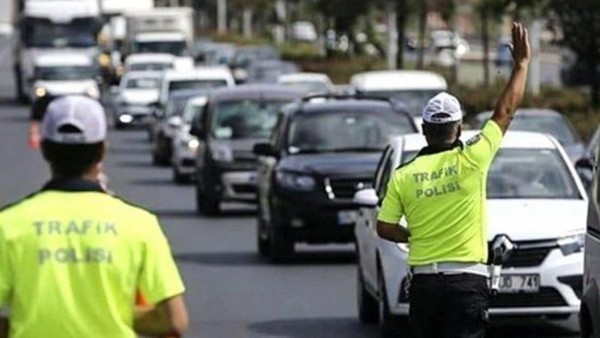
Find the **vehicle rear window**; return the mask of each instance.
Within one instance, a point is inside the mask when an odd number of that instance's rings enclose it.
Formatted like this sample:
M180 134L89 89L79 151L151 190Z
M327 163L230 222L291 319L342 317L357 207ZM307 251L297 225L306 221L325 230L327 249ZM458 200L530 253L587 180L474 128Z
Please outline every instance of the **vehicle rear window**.
M288 151L292 153L313 152L372 151L383 150L392 137L415 132L415 128L408 116L392 112L352 112L332 111L332 112L297 115L290 125L288 136Z
M174 81L170 82L169 87L169 92L180 90L191 89L212 89L226 86L228 85L227 81L221 79L207 80L194 80Z
M254 100L243 100L227 101L219 103L215 106L212 116L212 133L216 139L265 139L270 137L277 120L277 114L280 108L290 101L266 100L252 99Z
M423 109L429 100L440 92L442 90L404 90L400 91L390 90L383 90L381 91L366 91L361 93L369 96L373 96L391 98L405 105L409 113L414 116L421 116Z

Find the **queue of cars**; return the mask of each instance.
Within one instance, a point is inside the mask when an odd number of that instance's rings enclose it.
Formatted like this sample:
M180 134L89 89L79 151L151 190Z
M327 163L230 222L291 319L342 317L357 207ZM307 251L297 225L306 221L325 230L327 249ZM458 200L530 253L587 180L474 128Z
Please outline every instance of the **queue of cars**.
M277 73L266 83L242 84L252 78L253 54L276 58L277 53L269 49L247 48L231 54L231 68L216 64L183 70L168 66L161 70L128 71L124 73L116 104L116 123L126 114L133 115L134 107L143 105L147 115L154 163L171 166L176 183L194 182L197 212L217 216L226 202L257 204L256 237L258 253L283 263L294 256L296 243L318 244L356 242L358 270L357 299L360 319L364 322L379 321L385 338L405 331L408 306L405 289L407 246L381 240L374 229L378 201L385 194L385 185L393 170L416 154L425 142L420 133L420 109L429 98L448 88L445 79L434 73L407 71L368 72L354 75L345 93L337 93L329 78L322 74L306 73ZM543 110L521 110L492 167L488 181L490 225L490 243L498 235L506 235L517 248L503 268L500 292L492 304L492 315L566 317L578 312L584 293L583 253L588 199L586 191L574 164L583 147L573 129L560 113ZM474 127L478 128L489 119L489 112L475 117ZM593 278L585 280L587 289L596 287ZM260 61L257 66L282 63L278 61ZM591 317L595 307L586 305ZM463 132L467 138L475 132Z

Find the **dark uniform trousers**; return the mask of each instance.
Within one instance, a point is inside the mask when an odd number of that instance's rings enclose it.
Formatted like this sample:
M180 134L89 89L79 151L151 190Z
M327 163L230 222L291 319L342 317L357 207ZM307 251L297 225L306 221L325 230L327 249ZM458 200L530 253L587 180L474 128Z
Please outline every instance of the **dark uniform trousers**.
M410 337L415 338L484 338L489 321L488 311L489 303L489 291L486 277L478 275L465 273L461 274L417 274L413 275L410 286Z

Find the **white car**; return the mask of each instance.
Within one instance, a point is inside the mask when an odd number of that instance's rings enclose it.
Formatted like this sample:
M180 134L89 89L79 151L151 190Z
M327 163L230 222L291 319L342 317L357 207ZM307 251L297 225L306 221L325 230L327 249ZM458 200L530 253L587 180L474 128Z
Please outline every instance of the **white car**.
M162 72L146 71L140 72L128 72L122 77L115 100L114 113L114 126L118 129L131 125L142 125L148 123L159 97L159 90L162 78Z
M448 86L444 77L436 73L425 71L401 70L399 71L393 70L387 71L374 71L355 74L350 81L350 85L354 93L375 96L385 97L394 99L405 105L410 114L414 117L417 127L421 128L422 121L421 116L422 110L429 99L441 92L447 90Z
M196 163L197 151L200 144L196 136L190 135L191 126L194 121L201 119L201 115L205 108L207 103L207 96L199 96L188 101L182 116L174 116L170 118L169 123L176 128L172 143L173 154L172 159L173 180L177 183L184 183L190 180L195 176L196 170Z
M70 95L86 95L96 99L100 99L100 92L97 80L98 73L93 60L90 56L78 53L59 52L55 53L44 54L37 57L34 62L34 80L29 93L32 101L47 95L55 96Z
M170 69L174 69L176 65L176 57L170 54L152 53L142 53L138 54L133 54L127 57L125 62L125 66L124 73L138 71L162 71Z
M280 84L298 89L308 94L328 93L332 91L334 86L330 78L326 74L320 73L294 73L288 74L280 75L277 81Z
M587 196L579 177L561 145L552 137L544 134L521 132L508 132L489 172L487 187L489 229L488 243L500 235L506 235L515 246L515 250L503 265L499 293L491 299L490 315L547 316L558 318L567 317L578 312L582 288L583 258L583 240L585 232L587 209ZM358 256L358 302L360 319L365 322L380 320L384 332L402 331L402 323L410 311L405 290L408 250L407 244L396 244L378 237L376 231L377 203L384 195L390 175L399 165L412 159L427 143L422 135L414 134L395 138L382 155L375 175L374 188L358 191L354 200L361 206L355 228ZM468 130L463 136L467 139L477 134Z
M223 87L231 87L235 85L234 79L230 71L227 67L219 66L206 66L204 67L198 67L191 70L168 70L164 74L160 90L159 105L164 107L170 98L170 94L178 90L199 89L204 89L208 90Z

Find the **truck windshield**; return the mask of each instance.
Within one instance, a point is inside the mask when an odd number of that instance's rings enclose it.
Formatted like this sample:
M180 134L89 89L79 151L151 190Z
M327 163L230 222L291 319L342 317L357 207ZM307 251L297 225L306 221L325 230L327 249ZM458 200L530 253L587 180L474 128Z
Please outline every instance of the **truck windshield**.
M53 67L36 67L35 71L35 75L36 79L50 81L84 80L94 79L95 75L94 67L88 66L55 66Z
M92 18L87 18L75 19L68 23L54 23L46 19L34 18L26 18L23 29L24 42L26 46L39 48L60 47L91 48L97 44L95 39L97 28L96 20Z
M176 56L187 56L187 46L185 41L135 41L135 53L163 53L170 54Z
M242 100L228 101L219 103L215 106L212 118L212 133L216 139L265 139L270 137L277 119L277 113L280 107L287 103L287 101L267 101L256 99Z

